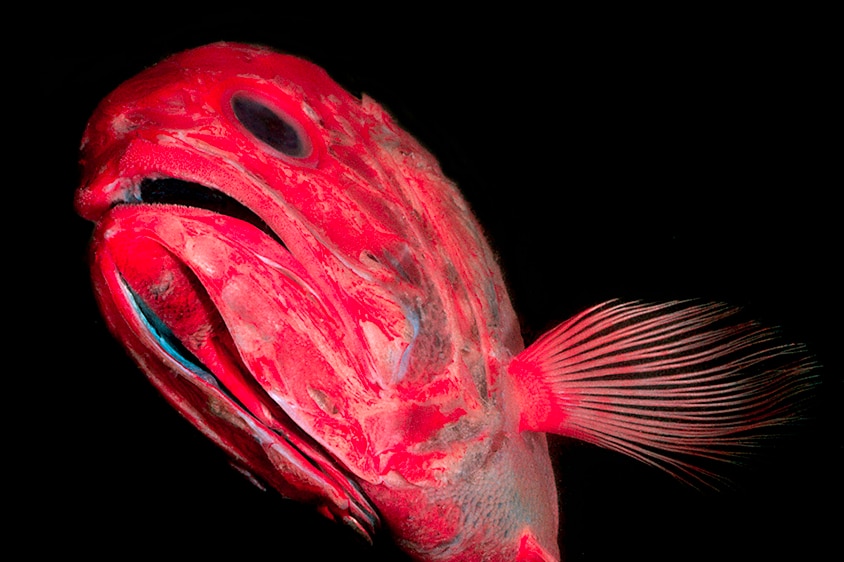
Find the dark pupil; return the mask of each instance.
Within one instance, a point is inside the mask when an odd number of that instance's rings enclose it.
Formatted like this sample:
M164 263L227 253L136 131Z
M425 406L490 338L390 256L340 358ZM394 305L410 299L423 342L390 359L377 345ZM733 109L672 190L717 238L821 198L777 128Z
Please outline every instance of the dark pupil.
M289 156L300 157L305 156L305 147L296 129L280 117L272 110L261 103L243 96L234 96L231 103L235 115L242 125L257 138L271 147Z

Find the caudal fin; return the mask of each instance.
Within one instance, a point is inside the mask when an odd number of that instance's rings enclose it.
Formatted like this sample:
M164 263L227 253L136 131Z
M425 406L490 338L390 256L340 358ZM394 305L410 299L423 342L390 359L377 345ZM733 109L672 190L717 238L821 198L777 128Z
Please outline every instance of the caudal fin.
M801 403L814 383L813 363L803 346L779 342L775 332L752 322L736 322L737 309L721 304L678 302L647 304L611 301L586 310L542 336L514 359L508 369L515 380L522 407L521 429L567 435L611 449L664 469L685 480L693 479L708 483L718 475L705 468L707 459L730 461L799 415Z

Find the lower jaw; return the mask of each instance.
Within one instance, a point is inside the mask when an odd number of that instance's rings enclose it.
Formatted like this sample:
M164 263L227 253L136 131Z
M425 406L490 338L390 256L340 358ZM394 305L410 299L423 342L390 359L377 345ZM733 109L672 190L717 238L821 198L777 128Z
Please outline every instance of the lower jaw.
M96 249L93 271L101 306L113 332L132 353L151 381L180 413L234 458L236 463L289 498L322 506L321 511L347 524L369 540L379 523L375 509L340 463L307 434L271 399L245 366L222 319L202 285L178 259L154 241L122 249L125 255L117 264L110 245L117 241L105 235ZM144 263L141 258L156 261L152 276L143 273ZM183 310L193 311L194 317L184 316ZM156 282L168 279L168 288ZM175 292L167 296L166 288Z

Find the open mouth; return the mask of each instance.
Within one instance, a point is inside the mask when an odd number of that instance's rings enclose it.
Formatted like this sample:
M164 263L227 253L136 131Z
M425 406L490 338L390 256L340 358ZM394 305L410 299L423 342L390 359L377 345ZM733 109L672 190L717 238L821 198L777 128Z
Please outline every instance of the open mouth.
M232 197L218 190L197 183L170 177L146 178L140 182L137 191L138 202L153 204L171 204L208 210L221 215L239 219L252 225L269 236L279 244L286 248L285 244L259 216L247 207Z
M113 328L120 339L142 359L141 366L176 407L199 428L259 476L287 496L320 504L323 513L342 520L369 540L379 523L376 511L340 462L296 423L267 389L265 379L255 371L255 363L272 359L244 342L257 339L251 332L262 331L262 341L275 336L264 329L263 318L285 295L259 284L267 277L300 291L306 282L296 276L295 261L283 242L259 216L227 194L202 185L172 178L144 179L134 191L137 197L113 207L95 239L95 262L110 301L103 304L126 323ZM235 282L242 282L245 301L239 302L230 294ZM285 305L297 302L288 296Z

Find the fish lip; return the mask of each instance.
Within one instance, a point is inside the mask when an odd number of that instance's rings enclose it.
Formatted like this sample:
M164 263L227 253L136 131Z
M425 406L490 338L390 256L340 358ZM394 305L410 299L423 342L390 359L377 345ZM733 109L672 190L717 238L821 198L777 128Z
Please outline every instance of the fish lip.
M132 311L134 317L129 319L138 337L152 355L180 376L192 379L194 384L203 387L206 392L215 393L233 409L250 418L255 424L255 429L266 430L279 438L287 454L305 459L312 476L334 491L340 490L348 505L323 505L322 513L342 522L369 541L380 526L380 518L376 509L354 478L353 473L337 455L319 443L287 414L283 407L266 394L259 401L272 412L273 419L279 424L268 425L259 413L247 407L236 397L230 393L217 375L195 357L191 357L176 349L161 333L161 327L167 327L165 323L150 316L151 310L115 264L111 271L100 273L113 278L119 290L111 290L108 298L122 301L122 309ZM141 209L148 209L152 204L128 202L115 205L102 217L99 227L116 215L128 215ZM183 207L156 203L156 210L165 213ZM241 359L238 364L247 377L253 375ZM242 221L245 229L261 230L256 226ZM226 216L203 209L208 216ZM256 252L255 256L265 262L268 258ZM303 279L293 279L298 283L303 283Z

